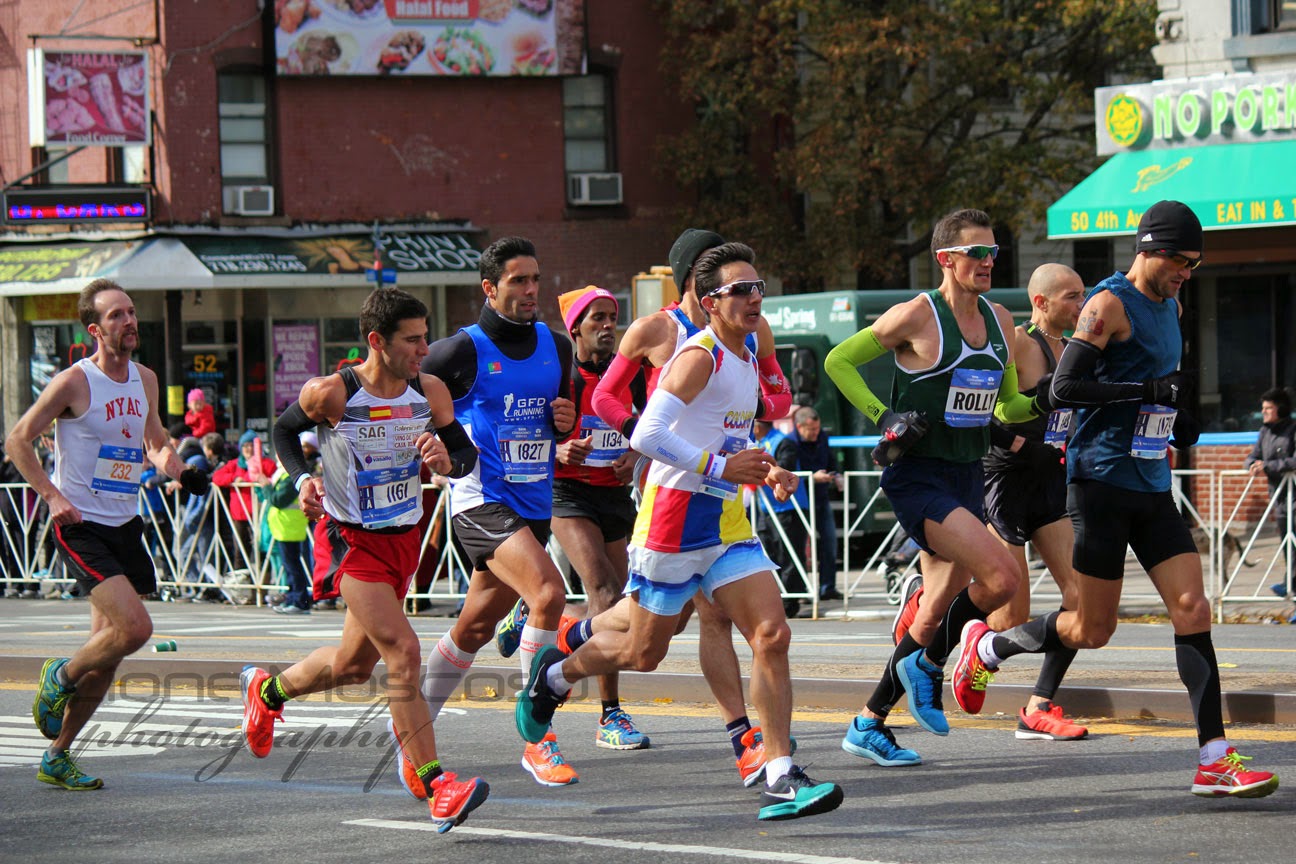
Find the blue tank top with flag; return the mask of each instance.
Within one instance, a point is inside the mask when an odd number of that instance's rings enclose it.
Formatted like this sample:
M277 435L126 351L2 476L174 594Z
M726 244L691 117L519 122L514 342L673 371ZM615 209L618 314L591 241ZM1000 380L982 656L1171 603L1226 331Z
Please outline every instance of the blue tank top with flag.
M501 503L528 519L548 519L552 515L554 462L553 401L560 393L561 367L551 330L545 325L536 325L537 343L533 355L517 361L506 357L477 324L463 328L475 345L478 369L472 388L454 403L455 414L481 452L472 473L453 482L452 514L458 514L486 503Z

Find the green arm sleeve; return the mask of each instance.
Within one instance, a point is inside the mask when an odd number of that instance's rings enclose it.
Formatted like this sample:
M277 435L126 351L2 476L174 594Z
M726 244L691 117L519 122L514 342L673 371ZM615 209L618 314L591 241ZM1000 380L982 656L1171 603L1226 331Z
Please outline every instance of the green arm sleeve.
M870 420L876 424L887 407L870 389L858 371L858 367L866 364L889 352L880 343L870 327L862 330L833 348L825 358L824 367L827 374L844 396Z
M1017 371L1014 363L1010 363L1005 369L999 390L994 415L1002 422L1010 424L1024 422L1039 416L1034 400L1020 392Z

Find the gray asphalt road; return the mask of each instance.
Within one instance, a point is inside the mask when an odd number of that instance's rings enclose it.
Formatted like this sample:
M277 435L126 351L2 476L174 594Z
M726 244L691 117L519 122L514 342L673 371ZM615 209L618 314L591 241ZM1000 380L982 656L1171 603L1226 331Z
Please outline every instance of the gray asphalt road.
M443 837L432 832L423 806L403 793L388 760L381 704L365 699L290 703L273 754L257 761L239 746L240 704L232 691L200 699L178 693L158 704L145 691L119 693L101 708L87 734L81 765L107 781L100 792L68 793L34 780L42 742L30 721L31 687L11 682L0 687L0 825L7 860L68 860L61 834L77 835L77 848L99 861L404 860L417 856L484 864L549 861L679 862L717 860L914 862L921 864L1001 864L1006 861L1245 862L1285 860L1296 832L1290 791L1253 801L1197 799L1189 794L1196 748L1190 729L1170 724L1097 724L1092 740L1062 744L1016 741L1006 721L956 719L952 735L940 739L909 726L900 728L901 743L919 749L925 765L883 770L838 749L847 713L799 713L793 724L800 746L797 759L813 776L841 783L847 795L841 810L812 819L770 824L755 821L757 794L740 786L722 728L709 710L664 704L631 706L655 744L649 752L613 753L593 746L594 706L568 705L554 724L569 760L582 773L579 784L558 790L539 787L517 764L521 749L507 704L456 702L437 724L442 759L450 769L488 779L492 797L463 825ZM1290 775L1296 762L1292 733L1264 728L1233 730L1234 741L1260 765Z

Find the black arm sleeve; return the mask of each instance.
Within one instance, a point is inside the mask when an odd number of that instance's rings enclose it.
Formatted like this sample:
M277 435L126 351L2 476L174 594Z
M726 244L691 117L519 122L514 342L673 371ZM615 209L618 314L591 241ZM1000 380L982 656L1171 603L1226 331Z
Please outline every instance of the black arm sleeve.
M318 424L307 415L298 402L294 402L278 419L272 431L272 440L278 460L288 473L294 485L300 476L311 473L299 438L300 433L315 428Z
M475 381L477 370L477 359L476 350L471 337L466 333L461 331L444 339L438 340L429 347L429 353L422 362L421 371L438 377L446 386L452 399L460 399L468 393Z
M474 469L478 456L477 449L466 432L456 419L446 426L437 428L436 433L445 445L448 451L451 462L451 469L448 476L456 479L467 475Z
M1092 344L1082 340L1070 339L1054 373L1051 394L1054 407L1069 405L1098 405L1110 402L1136 401L1143 399L1144 385L1140 382L1100 382L1096 380L1096 369L1101 356L1101 350Z

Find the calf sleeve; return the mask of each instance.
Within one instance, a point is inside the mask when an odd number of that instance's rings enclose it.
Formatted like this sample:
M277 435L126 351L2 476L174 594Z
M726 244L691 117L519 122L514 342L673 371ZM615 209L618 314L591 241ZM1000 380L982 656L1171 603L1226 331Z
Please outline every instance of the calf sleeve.
M1225 737L1222 715L1221 686L1217 661L1210 632L1187 635L1176 634L1174 638L1178 671L1181 679L1188 691L1197 726L1199 746L1211 740Z

